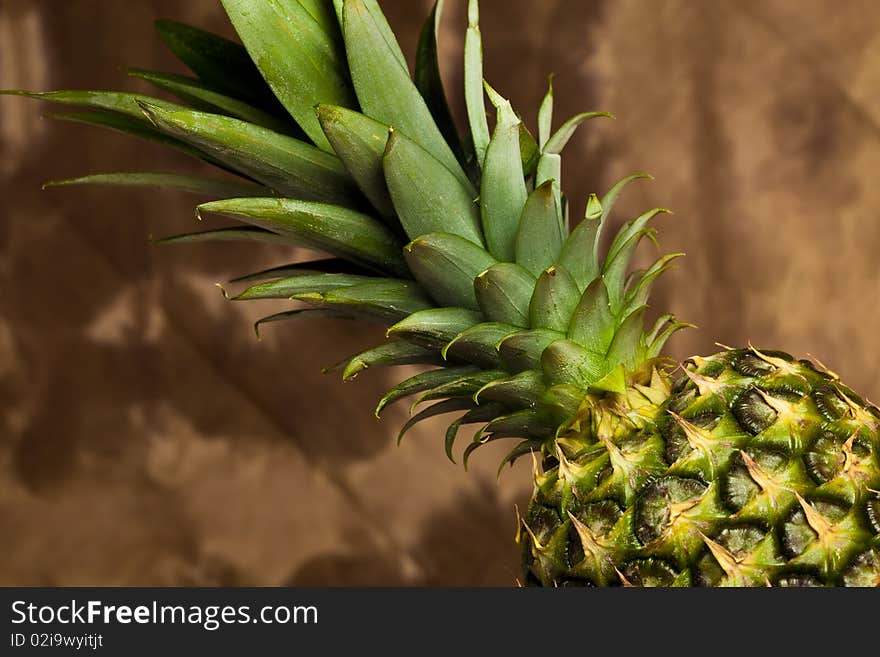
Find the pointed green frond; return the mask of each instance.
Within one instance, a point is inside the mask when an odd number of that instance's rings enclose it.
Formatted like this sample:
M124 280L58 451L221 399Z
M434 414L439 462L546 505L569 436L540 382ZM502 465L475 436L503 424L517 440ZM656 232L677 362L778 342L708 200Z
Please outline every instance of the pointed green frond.
M118 173L95 174L74 178L46 182L43 188L85 185L99 185L129 187L152 187L172 189L218 198L271 196L271 191L263 186L236 179L222 179L170 173L134 172L122 172Z
M460 427L464 425L478 423L486 422L504 413L506 409L503 404L492 403L488 403L479 406L469 411L455 421L448 427L445 437L445 451L448 458L452 463L455 463L453 452L454 444Z
M289 299L297 295L312 293L324 293L345 286L356 285L370 281L371 277L345 274L334 274L305 270L299 270L295 275L257 284L249 287L237 295L229 297L233 300L274 299Z
M413 141L394 129L388 140L384 157L384 172L390 194L402 224L408 236L413 239L427 233L436 232L454 233L482 247L483 241L480 226L480 212L474 200L475 195L469 183L462 182L439 161Z
M564 242L558 261L573 277L582 290L599 275L599 265L597 255L594 250L601 221L596 217L585 217L574 229Z
M471 136L477 159L477 165L482 168L490 138L488 123L485 106L484 90L482 41L479 28L479 8L477 0L469 0L468 9L468 28L466 34L464 49L464 92Z
M515 243L521 215L527 198L527 191L522 171L519 140L520 122L509 102L486 85L490 99L497 110L497 122L486 152L481 182L480 203L482 226L488 250L499 260L512 262L515 258Z
M201 111L221 113L261 126L279 133L300 137L302 133L296 126L242 100L220 93L206 83L194 78L168 73L130 68L129 75L145 80L160 88L170 92L195 109Z
M303 142L230 117L187 110L167 111L156 106L141 104L142 109L156 128L209 154L233 169L241 172L266 185L279 193L305 199L335 203L351 207L359 204L359 195L340 160L336 157Z
M579 408L584 397L584 390L579 386L568 384L557 384L549 387L546 391L542 399L542 404L550 410L557 414L560 426L568 419L575 415Z
M391 340L347 359L342 374L344 380L352 379L365 370L371 367L379 367L415 364L428 365L443 365L442 361L435 350L401 340Z
M392 321L397 321L414 313L433 308L433 304L421 288L413 281L394 279L374 279L356 285L337 288L320 295L320 300L316 299L313 302L338 306L348 306L373 312ZM313 301L304 295L298 295L294 298Z
M626 373L626 369L623 364L619 364L597 381L590 384L590 391L611 392L611 393L624 394L627 388Z
M554 265L543 271L539 276L532 295L529 308L529 319L531 328L544 328L553 330L563 333L567 331L572 315L579 302L581 295L575 280L562 265Z
M506 337L498 343L498 351L506 368L514 372L541 368L541 355L546 348L555 341L566 338L565 334L549 329L534 329L526 331L519 331Z
M352 91L346 70L344 56L338 41L323 31L324 27L296 0L267 0L255 3L250 0L221 0L224 8L250 56L278 99L314 143L322 150L330 152L331 148L318 122L313 109L318 103L355 107L357 102Z
M541 154L538 161L535 184L539 186L549 181L554 181L554 190L557 196L557 203L561 203L561 193L560 189L561 183L561 156L553 153Z
M416 86L427 104L432 116L446 141L452 149L462 167L467 170L469 162L474 163L475 157L474 153L466 154L448 103L440 71L437 44L437 39L443 7L443 0L437 0L422 29L416 53L415 62L414 79Z
M547 347L542 354L541 359L542 369L550 384L571 384L584 387L598 380L605 374L606 366L604 355L589 351L574 342L567 340L558 340Z
M552 137L548 140L546 144L542 149L542 153L547 154L560 154L571 138L579 126L584 122L590 119L599 117L614 118L613 115L606 112L588 112L579 114L566 121Z
M245 226L237 226L170 236L153 240L159 244L174 244L208 242L230 242L251 241L276 244L295 245L297 242L288 236L278 234L272 231L257 227Z
M401 67L399 46L377 4L367 0L345 0L343 23L345 42L351 74L358 99L365 114L401 132L419 145L465 184L470 184L468 179L436 124L426 103L410 76L405 64Z
M261 339L261 328L264 324L273 323L303 318L314 319L321 319L371 321L381 321L379 317L366 313L358 313L350 309L334 308L303 308L290 311L281 312L261 318L254 323L254 330L258 339Z
M585 210L585 214L584 218L587 220L591 220L598 219L601 215L603 211L602 204L595 193L591 193L588 198L587 204Z
M397 443L399 445L407 432L417 424L425 420L447 413L470 410L475 407L475 403L465 398L454 398L445 400L432 405L409 418L409 419L403 426L398 434Z
M144 117L139 103L146 103L166 111L186 110L184 106L157 98L138 94L110 91L78 90L64 90L45 92L34 92L26 90L1 90L0 95L16 95L45 101L57 104L76 106L116 113L144 122Z
M490 401L501 402L512 408L529 408L535 406L546 389L542 374L538 371L528 370L506 378L494 380L481 388L474 394L474 399L479 402Z
M518 331L517 327L507 324L492 322L486 322L471 326L457 335L443 347L441 353L445 359L450 356L487 367L496 367L499 363L499 355L496 346L507 336Z
M522 174L526 179L535 174L539 161L541 153L536 140L520 117L521 122L520 127L519 139L520 147L520 156L522 167Z
M482 429L484 434L491 434L491 439L515 437L545 437L551 434L555 428L543 410L535 409L524 409L494 419Z
M435 347L440 349L466 329L483 321L483 316L479 313L461 308L436 308L415 313L389 328L387 333L389 337L394 336Z
M626 177L619 181L603 196L599 205L601 212L598 219L598 227L596 232L592 250L593 254L593 261L599 263L599 249L602 232L618 198L626 186L635 181L644 179L653 180L653 176L642 173L638 173Z
M616 237L610 248L602 270L602 274L607 287L612 309L616 314L621 305L625 289L625 282L630 260L636 248L643 237L653 235L653 229L645 228L645 224L656 215L668 211L661 209L655 209L645 213L635 220L624 225Z
M284 111L265 82L256 66L242 45L192 26L168 20L160 20L154 23L160 37L167 47L194 73L203 81L213 87L242 99L257 103L263 108L277 114Z
M559 261L572 275L580 287L584 288L600 274L599 248L602 230L613 208L615 202L626 185L635 180L652 177L646 174L636 174L623 179L615 184L600 201L595 196L591 196L587 206L584 219L571 233L565 241Z
M480 274L474 281L474 288L479 305L485 315L490 321L508 324L525 328L529 327L529 305L536 280L529 271L511 262L500 262Z
M333 0L333 7L335 11L337 18L337 22L341 27L343 20L344 0Z
M659 276L672 267L671 262L676 259L683 256L683 253L673 253L661 257L649 268L643 272L626 292L621 314L626 315L637 307L646 304L653 284Z
M559 260L563 244L562 234L558 227L558 211L556 207L556 198L553 192L553 181L548 181L535 189L529 196L523 208L517 231L515 247L516 262L536 276Z
M336 14L334 10L333 3L328 0L297 0L316 22L324 33L333 41L342 44L342 36L339 22Z
M389 127L358 112L337 106L319 105L316 110L319 121L333 149L353 178L359 188L382 217L396 221L396 213L388 189L383 168L383 161L389 134Z
M147 122L124 115L101 111L93 112L49 113L48 118L105 128L171 147L189 156L209 162L234 173L231 169L207 154L178 139L165 134Z
M327 258L323 259L304 261L270 268L231 279L230 283L240 283L264 280L277 280L283 278L302 274L309 275L313 273L340 274L367 276L371 275L370 270L337 258Z
M469 458L479 448L498 439L517 437L544 438L552 432L552 428L544 415L536 410L524 410L495 418L474 435L474 439L465 450L462 456L463 466L467 469Z
M246 198L217 201L200 205L197 211L226 215L292 237L304 246L324 251L359 264L405 276L408 271L401 255L401 246L396 237L380 222L367 215L333 205L288 199L264 198Z
M532 453L540 453L544 444L544 439L528 439L520 442L509 452L505 456L501 461L497 470L497 475L499 478L503 469L508 464L512 466L517 461L519 457Z
M605 271L611 266L611 262L615 260L621 252L626 251L630 246L634 237L640 234L644 234L644 228L651 219L660 214L671 214L670 210L663 208L654 208L644 213L635 219L627 222L621 227L615 236L609 248L605 261ZM628 258L622 259L628 262Z
M551 73L548 80L548 90L539 108L538 115L538 142L540 151L544 151L547 143L550 138L552 130L553 108L554 104L553 89L553 77Z
M589 351L600 353L606 353L614 336L616 321L612 312L607 290L604 281L600 278L596 278L585 290L572 317L568 330L568 337Z
M474 279L484 270L496 263L495 259L484 249L461 237L447 233L428 233L417 238L404 248L404 256L412 274L441 306L457 306L479 311L474 289Z
M384 409L389 405L403 398L428 390L466 375L478 372L478 368L470 366L450 367L431 370L417 374L401 382L388 391L381 399L375 411L375 415L379 417Z
M607 354L609 362L622 364L627 368L632 370L645 359L644 352L645 348L643 331L644 331L643 319L646 306L638 308L625 317L617 329Z
M645 358L656 358L660 353L665 344L671 336L680 330L688 328L696 328L695 324L675 321L671 314L668 318L669 324L661 331L660 329L666 324L665 320L662 324L658 322L658 324L647 339L647 344Z
M413 408L426 401L447 398L466 398L472 401L476 392L492 381L507 376L503 370L492 370L480 369L472 373L461 376L453 380L426 391L419 396L413 404Z

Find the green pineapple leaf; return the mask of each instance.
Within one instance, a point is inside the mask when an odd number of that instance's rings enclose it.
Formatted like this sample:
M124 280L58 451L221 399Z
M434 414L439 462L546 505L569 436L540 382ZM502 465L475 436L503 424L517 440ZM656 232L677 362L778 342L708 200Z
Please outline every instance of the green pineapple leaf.
M472 366L459 366L430 370L414 375L391 388L382 398L376 408L375 413L376 417L380 417L383 410L389 405L401 399L436 387L443 384L448 383L469 374L477 373L480 369Z
M488 249L498 260L514 261L516 235L524 205L528 195L522 171L519 138L521 122L514 112L509 102L497 94L489 85L485 87L493 104L497 109L497 122L485 155L480 193L480 207L483 232Z
M231 279L229 283L239 283L269 280L276 280L287 277L299 275L302 271L309 275L315 273L361 275L365 276L370 275L371 271L338 258L330 258L298 262L271 268L251 273Z
M389 191L401 222L408 236L413 239L427 233L444 232L455 234L483 247L479 218L479 210L474 201L474 193L469 182L463 182L452 173L439 161L413 141L393 129L389 137L384 157L384 172Z
M200 111L220 113L284 134L301 138L306 135L294 123L284 120L246 102L219 92L209 85L197 79L169 73L130 68L128 72L130 76L145 80L158 87L172 93L193 108Z
M477 275L497 262L487 251L470 241L458 236L447 233L428 233L418 237L404 248L404 256L412 274L441 306L457 306L477 311L479 307L475 294L473 281Z
M407 432L420 422L441 415L454 412L470 410L475 407L475 403L465 398L452 398L434 404L414 415L405 423L398 434L397 443L399 446Z
M367 215L341 207L326 204L290 199L258 198L242 198L211 202L198 206L198 213L214 213L232 217L295 239L302 246L324 251L364 266L405 276L408 272L400 252L401 247L396 237L379 221Z
M312 319L317 318L339 320L349 320L384 322L382 317L369 313L360 312L347 308L304 308L272 314L256 321L253 326L257 339L261 339L261 327L266 324L304 318Z
M491 401L503 403L511 407L531 408L536 405L546 389L543 377L539 371L529 370L511 376L491 381L478 390L474 395L474 400L480 403L484 401Z
M460 427L464 425L485 422L504 413L505 409L504 405L500 404L488 403L477 407L469 411L453 422L447 429L445 436L444 446L446 455L450 462L455 463L453 452L454 446Z
M181 105L161 99L139 94L109 91L77 90L63 90L44 92L37 92L18 89L14 90L0 90L0 95L17 95L63 105L70 105L119 114L146 123L140 103L145 103L168 112L188 109Z
M297 241L288 236L279 234L262 228L247 226L236 226L169 236L153 240L158 244L175 244L209 242L233 242L248 241L277 244L296 245Z
M343 361L344 368L342 375L344 380L350 380L363 371L371 367L382 367L414 364L427 365L442 365L443 361L438 356L436 350L429 349L403 340L389 340L377 346L360 353Z
M208 154L180 140L163 133L147 122L123 115L109 112L97 111L89 112L54 113L46 116L52 119L105 128L128 135L140 138L173 148L187 155L210 163L232 173L237 173Z
M573 313L580 299L580 292L574 279L562 265L554 265L547 269L539 276L532 295L529 308L530 324L532 328L546 328L562 333L566 332Z
M325 32L327 25L319 23L297 0L267 0L255 3L250 0L221 0L224 8L250 56L278 99L316 146L325 151L332 150L312 109L319 103L355 107L356 101L346 70L344 56L337 38Z
M308 200L321 201L354 207L359 204L359 194L339 159L306 143L230 117L185 110L167 111L155 106L142 104L142 109L156 128L205 152L231 168L240 171L266 185L280 194Z
M468 9L468 28L466 34L464 49L464 92L472 142L475 150L477 165L482 168L490 138L488 123L485 106L484 89L482 42L479 27L479 6L477 0L469 0Z
M553 88L553 77L551 73L548 79L548 90L539 108L538 115L538 141L539 149L543 152L552 132L552 125L554 101Z
M229 298L235 301L257 299L289 299L297 295L309 293L324 293L345 286L352 286L370 281L371 277L346 274L334 274L308 270L300 270L294 275L253 285L236 295Z
M389 133L389 127L358 112L337 106L319 105L316 109L319 121L331 145L360 189L381 216L398 224L395 209L389 193L383 168L383 161Z
M558 229L558 212L556 206L556 199L552 189L553 181L548 181L535 189L529 196L523 208L517 231L515 246L516 262L537 276L559 259L563 244L562 234Z
M475 162L475 155L472 151L467 154L462 143L448 103L440 71L437 47L437 39L443 7L443 0L436 0L432 11L425 23L421 32L416 53L415 62L414 79L416 86L424 99L441 133L453 151L461 166L466 170Z
M541 363L542 369L550 384L572 384L577 386L584 387L602 378L606 372L606 363L604 355L589 351L571 340L557 340L549 346L541 354Z
M44 188L86 185L97 185L131 187L153 187L174 189L191 193L219 198L271 196L271 192L268 188L241 180L231 179L221 179L198 176L168 173L136 172L121 172L117 173L95 174L60 180L51 181L44 184Z
M358 99L365 114L400 131L420 146L464 183L469 185L468 179L436 124L426 103L410 76L396 40L377 4L372 0L345 0L343 22L345 42L351 74Z
M482 321L482 314L462 308L436 308L415 313L389 328L386 334L390 337L398 337L434 347L440 349L466 329Z
M560 154L571 138L579 126L587 120L600 117L609 118L614 118L612 115L606 112L596 111L578 114L567 121L553 134L542 148L542 154Z
M529 327L529 304L536 282L535 277L527 270L511 262L499 262L480 274L474 281L474 288L479 305L485 315L490 321L508 324L525 328Z
M261 108L281 118L289 115L273 94L243 46L220 36L186 24L168 20L159 20L154 24L164 44L203 82L218 90L255 104Z
M461 360L489 367L497 367L499 363L499 354L496 346L507 336L518 331L519 327L496 322L485 322L475 324L458 334L443 347L441 353L444 358L452 356Z
M612 341L616 327L616 322L612 311L607 289L604 281L600 278L596 278L585 290L571 318L568 330L568 337L588 350L597 353L606 353Z
M471 373L465 374L447 382L425 391L416 398L412 405L413 409L423 402L446 398L459 398L463 397L471 400L478 390L491 381L503 377L507 374L499 370L485 370L481 369Z
M435 307L431 301L420 287L413 281L394 279L382 279L378 278L350 286L340 287L320 294L318 299L311 295L298 295L294 297L314 303L348 306L371 311L386 317L391 321L397 321L411 314Z
M497 348L505 367L512 372L519 372L530 369L541 370L541 355L548 346L557 340L566 338L565 334L557 331L543 328L524 331L518 331L503 338L498 344Z
M649 211L623 226L615 237L603 266L602 275L608 290L609 298L613 312L618 312L622 303L625 287L626 275L631 257L642 238L646 236L653 237L654 229L644 228L648 221L659 214L668 212L668 210L658 208Z
M625 317L618 327L607 353L608 361L619 363L631 371L641 362L645 360L644 353L643 319L646 306L641 306Z

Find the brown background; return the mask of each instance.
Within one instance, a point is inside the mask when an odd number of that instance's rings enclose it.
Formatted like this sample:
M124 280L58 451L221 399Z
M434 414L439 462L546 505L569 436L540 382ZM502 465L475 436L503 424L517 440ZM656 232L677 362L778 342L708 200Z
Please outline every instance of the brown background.
M486 448L468 474L442 457L441 422L424 424L398 449L392 442L406 409L394 408L378 423L370 409L392 377L374 371L345 386L319 369L378 338L378 331L334 322L293 323L269 328L262 343L254 340L250 321L279 306L226 303L212 283L289 260L284 249L217 245L156 248L145 238L191 229L193 198L170 192L90 189L39 191L43 180L113 170L194 170L192 163L151 145L85 127L60 125L40 118L41 108L21 99L0 98L0 176L3 211L0 228L0 585L177 584L511 584L517 574L514 503L523 504L529 493L528 463L494 481L497 450ZM880 4L872 0L591 0L483 0L487 76L532 121L549 71L555 71L559 117L590 108L613 111L618 121L592 124L575 138L567 151L566 190L577 203L626 174L644 169L658 178L627 193L618 220L656 204L677 211L660 225L663 247L690 255L659 287L654 303L700 325L671 344L672 355L714 351L713 342L781 347L797 355L814 354L870 398L879 399L877 327L880 323L880 186ZM214 0L0 0L0 87L148 89L125 77L124 65L180 71L150 29L153 18L169 17L229 33ZM463 0L450 0L444 26L443 55L450 90L458 98ZM388 0L382 4L410 54L429 2Z

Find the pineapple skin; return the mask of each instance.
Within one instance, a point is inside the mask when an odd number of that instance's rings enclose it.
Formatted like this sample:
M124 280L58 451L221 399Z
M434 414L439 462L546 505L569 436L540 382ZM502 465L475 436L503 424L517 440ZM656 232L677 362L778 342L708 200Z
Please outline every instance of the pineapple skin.
M520 530L525 584L549 586L880 586L880 410L864 402L831 373L782 353L740 349L688 360L677 377L654 365L632 376L625 394L589 395L543 456L543 473L536 472L534 492Z

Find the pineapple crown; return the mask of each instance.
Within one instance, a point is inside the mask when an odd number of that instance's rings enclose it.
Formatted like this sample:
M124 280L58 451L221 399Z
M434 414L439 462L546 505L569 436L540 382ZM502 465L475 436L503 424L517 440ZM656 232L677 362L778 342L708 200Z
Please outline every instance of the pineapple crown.
M553 81L539 109L536 140L509 102L483 80L478 2L470 0L464 54L464 93L469 125L463 140L452 118L440 74L436 38L442 5L438 2L421 32L413 74L376 0L221 0L244 46L184 24L159 20L158 34L196 77L133 69L129 73L175 95L184 105L137 94L105 91L7 92L85 108L53 117L100 126L160 142L235 175L221 179L161 173L111 173L57 181L48 185L100 184L174 187L219 199L199 205L196 213L225 215L245 224L165 238L163 242L251 240L294 245L326 253L333 257L277 267L235 280L248 286L232 299L289 299L304 305L260 320L257 324L297 317L322 316L377 320L388 325L388 341L344 361L340 366L347 380L368 367L410 364L437 365L394 386L379 402L377 415L390 403L415 394L415 403L436 402L409 418L400 435L421 420L440 414L459 413L446 435L446 451L450 458L458 429L466 423L481 426L463 456L489 441L509 436L521 439L501 465L545 444L588 394L624 393L634 373L659 355L666 340L684 324L665 314L647 331L643 321L651 286L679 254L663 255L646 270L630 272L629 261L641 239L655 235L648 223L665 209L655 208L623 224L602 256L599 243L616 199L630 181L650 177L639 173L618 182L601 198L590 194L583 220L570 230L569 204L561 189L561 152L582 122L611 115L600 111L578 114L553 131ZM496 112L492 130L487 117L486 97Z

